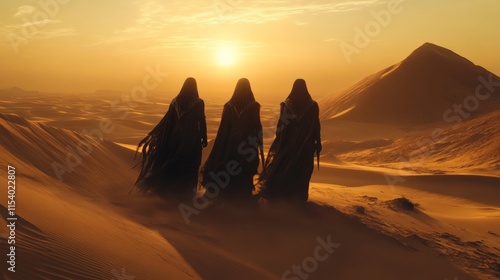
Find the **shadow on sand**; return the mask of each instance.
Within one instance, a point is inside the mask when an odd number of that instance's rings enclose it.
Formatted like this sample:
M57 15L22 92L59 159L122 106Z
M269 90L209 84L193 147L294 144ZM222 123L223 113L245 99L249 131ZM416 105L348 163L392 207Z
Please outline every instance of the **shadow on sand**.
M192 215L190 224L186 224L178 208L180 202L176 200L166 200L145 196L131 196L129 202L123 204L129 216L134 218L140 223L159 232L175 248L202 279L367 279L444 279L453 275L458 275L460 279L473 279L453 266L448 260L423 244L417 242L408 244L368 228L355 218L344 214L332 207L311 202L299 207L284 203L275 205L268 205L264 203L247 204L222 202L211 205L196 215ZM422 258L429 260L423 263Z

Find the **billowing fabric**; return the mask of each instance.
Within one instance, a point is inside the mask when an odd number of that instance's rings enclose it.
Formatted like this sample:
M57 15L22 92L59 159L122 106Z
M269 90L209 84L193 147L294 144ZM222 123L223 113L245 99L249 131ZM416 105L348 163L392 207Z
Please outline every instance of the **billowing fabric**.
M253 178L257 171L259 163L259 148L262 152L262 126L260 120L260 104L256 102L247 79L240 79L232 97L224 106L221 121L213 148L202 170L202 184L209 196L234 199L239 198L243 199L251 197L254 187Z
M137 150L141 149L142 154L141 171L135 185L143 192L152 192L161 194L190 192L196 189L198 180L198 173L201 160L202 146L206 144L206 126L203 100L198 97L196 81L192 78L187 78L178 96L173 99L166 114L158 124L139 144Z
M281 103L280 118L277 127L276 136L270 148L264 167L264 169L259 178L262 187L261 191L261 195L268 200L292 200L302 202L306 202L308 198L309 183L314 167L314 158L321 150L321 144L319 114L319 108L317 103L312 99L307 90L306 83L302 80L297 80L289 96L285 101Z

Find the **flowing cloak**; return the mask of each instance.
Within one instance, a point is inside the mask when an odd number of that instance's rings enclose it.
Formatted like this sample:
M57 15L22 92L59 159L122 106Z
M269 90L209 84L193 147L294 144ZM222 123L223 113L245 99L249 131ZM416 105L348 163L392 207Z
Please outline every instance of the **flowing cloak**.
M221 121L213 148L202 170L202 184L208 192L213 193L215 192L214 188L218 188L220 192L219 196L226 197L230 197L239 196L248 198L252 196L252 192L254 188L253 178L257 171L259 163L259 156L258 149L262 147L262 126L260 120L260 103L253 101L239 111L236 108L231 102L225 103Z
M141 172L137 180L136 185L144 192L151 191L159 193L182 193L192 191L197 188L199 167L201 163L202 147L201 145L202 139L206 139L206 124L204 112L204 101L198 97L183 110L179 105L176 97L170 105L166 114L160 122L148 135L141 143L147 142L148 155L144 156L145 151L143 147L143 159ZM151 135L156 135L156 137L151 137Z
M301 202L306 202L308 198L309 183L314 166L314 159L316 148L316 143L321 143L320 134L319 109L318 104L311 99L309 104L303 104L301 110L295 108L288 98L285 102L281 103L280 118L277 126L276 137L270 148L263 171L260 176L259 180L262 186L261 195L270 200L297 200Z

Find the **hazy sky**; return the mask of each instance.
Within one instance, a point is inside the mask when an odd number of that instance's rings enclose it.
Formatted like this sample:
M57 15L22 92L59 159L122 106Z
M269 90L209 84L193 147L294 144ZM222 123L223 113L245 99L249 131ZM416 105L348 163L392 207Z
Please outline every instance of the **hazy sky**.
M367 75L400 61L425 42L431 42L450 49L500 75L500 38L498 34L500 5L499 0L361 0L357 1L247 0L173 0L19 0L0 2L0 88L18 86L25 89L61 92L92 92L98 89L129 91L141 83L147 74L146 67L157 68L169 73L156 90L163 91L178 91L185 77L193 76L197 79L201 95L210 96L214 94L224 98L230 95L238 78L249 77L257 97L274 96L286 96L295 78L305 78L314 97L320 97L357 81Z

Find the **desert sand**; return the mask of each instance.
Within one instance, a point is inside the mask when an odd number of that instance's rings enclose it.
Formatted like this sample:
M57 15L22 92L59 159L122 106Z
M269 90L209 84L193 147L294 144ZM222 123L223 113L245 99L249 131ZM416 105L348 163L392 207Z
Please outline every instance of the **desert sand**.
M16 273L1 270L2 279L373 279L498 279L500 275L500 126L500 86L486 98L466 117L448 122L443 118L444 112L473 95L478 84L478 77L500 79L486 70L447 50L431 44L425 44L403 61L319 101L324 145L321 168L314 171L310 187L310 202L304 209L286 205L268 205L264 203L255 208L236 205L211 205L192 216L188 225L179 211L179 202L137 193L133 186L139 170L134 165L134 147L163 116L173 95L154 92L133 107L122 102L123 92L101 91L86 95L31 92L16 88L0 91L0 184L7 186L7 165L15 166L17 176L16 209ZM266 146L271 144L279 103L262 100L261 114ZM205 100L209 138L214 139L218 127L223 101ZM6 199L2 199L1 254L4 268L8 247ZM336 246L321 249L325 260L317 260L316 249L326 242ZM295 273L294 265L306 267ZM205 159L210 151L210 145L203 153ZM307 267L315 257L315 267Z

